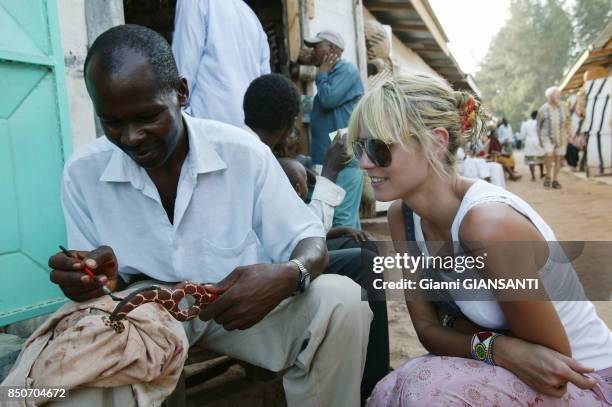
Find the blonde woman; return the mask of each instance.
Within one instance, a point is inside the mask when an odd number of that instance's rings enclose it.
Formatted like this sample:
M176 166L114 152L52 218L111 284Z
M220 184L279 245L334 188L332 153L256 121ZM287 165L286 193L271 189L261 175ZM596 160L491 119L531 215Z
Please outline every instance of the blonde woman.
M612 334L588 301L561 302L547 301L528 302L450 301L447 308L461 310L459 316L437 308L434 303L409 301L407 305L420 342L432 354L411 360L389 375L378 384L369 401L369 406L455 406L518 406L539 405L599 406L608 404L591 389L599 385L589 374L612 367ZM376 199L382 201L396 201L389 210L388 219L393 242L409 241L413 231L416 241L455 241L463 247L469 242L479 242L489 254L487 270L496 276L515 275L517 270L537 272L534 259L524 255L507 262L494 246L494 242L513 241L556 242L555 235L545 222L525 201L503 189L480 180L466 179L454 173L452 160L459 143L462 122L459 111L463 111L468 96L452 90L445 82L427 75L400 74L364 96L354 111L349 128L354 153L371 179ZM486 348L486 364L477 352L471 357L479 342ZM543 264L547 260L539 258L536 262Z

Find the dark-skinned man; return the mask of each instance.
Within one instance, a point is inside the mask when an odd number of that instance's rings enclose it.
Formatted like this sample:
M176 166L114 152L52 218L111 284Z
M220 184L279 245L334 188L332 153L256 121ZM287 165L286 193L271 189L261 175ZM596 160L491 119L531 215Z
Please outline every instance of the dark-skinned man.
M339 33L331 30L320 31L316 36L304 40L305 45L313 48L312 63L320 69L314 80L318 89L314 99L311 115L311 152L313 164L323 164L327 150L331 142L329 134L339 129L346 128L352 112L364 92L362 81L357 67L341 57L345 47L344 42ZM343 226L360 229L359 209L364 183L364 174L355 159L338 174L337 184L346 191L346 196L335 212L333 227Z
M359 405L359 386L364 363L371 312L361 299L359 286L343 276L319 276L327 263L323 226L296 195L269 149L242 129L217 122L192 118L180 112L188 97L188 83L179 77L169 45L161 36L144 27L125 25L110 29L97 38L88 53L84 70L87 88L106 135L76 152L65 166L62 197L70 248L77 250L83 260L79 261L59 253L50 258L51 278L72 300L81 301L103 295L99 282L115 291L142 277L171 285L182 280L209 282L221 296L201 313L200 318L184 323L188 341L274 371L286 370L284 384L288 405L321 405L350 406ZM80 271L85 263L99 276L93 281Z

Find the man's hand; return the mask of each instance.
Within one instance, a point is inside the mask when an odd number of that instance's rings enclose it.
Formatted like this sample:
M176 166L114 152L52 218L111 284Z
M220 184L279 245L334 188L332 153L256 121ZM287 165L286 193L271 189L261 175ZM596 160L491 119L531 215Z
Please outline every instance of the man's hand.
M343 236L349 236L353 238L357 242L364 243L370 239L370 237L365 231L356 229L349 227L336 227L329 230L327 234L327 239L331 239Z
M348 153L348 135L340 133L338 129L338 133L328 148L322 170L321 175L326 178L335 183L339 172L350 162L351 157Z
M323 60L319 68L319 72L330 72L338 61L339 61L340 57L341 56L337 53L330 51L323 59Z
M593 368L586 367L569 357L543 346L534 344L508 336L502 336L495 341L495 364L505 368L513 373L526 384L536 391L554 397L561 397L567 390L567 384L570 382L582 389L592 389L596 384L596 380L583 374L593 372Z
M205 308L200 315L200 319L207 321L212 319L229 331L236 329L245 330L259 322L283 300L293 294L297 288L299 272L297 266L292 263L283 263L281 264L257 264L237 268L218 284L207 285L207 289L215 293L221 294L216 300Z
M58 284L66 296L75 301L85 301L99 297L105 294L100 286L105 285L112 291L116 291L118 284L118 269L117 260L112 248L106 246L102 246L90 252L80 251L72 251L73 257L66 256L63 252L59 252L49 258L48 265L52 270L50 274L50 280L54 283ZM84 264L97 276L94 282L83 270Z

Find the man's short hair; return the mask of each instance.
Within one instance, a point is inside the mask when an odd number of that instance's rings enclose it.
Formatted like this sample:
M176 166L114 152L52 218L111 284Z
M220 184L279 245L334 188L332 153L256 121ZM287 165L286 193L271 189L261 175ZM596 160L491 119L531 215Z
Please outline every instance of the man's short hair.
M106 31L96 38L88 52L84 65L84 76L87 77L87 70L92 60L96 57L96 64L107 73L116 73L122 66L126 52L132 51L140 54L149 62L156 77L159 90L163 92L171 91L176 85L180 78L177 66L170 47L166 39L156 32L146 27L128 24L116 26Z
M537 117L538 112L539 111L535 110L531 112L531 118L535 120Z
M245 117L245 124L252 129L260 129L268 131L274 131L286 128L292 125L299 112L300 106L300 99L298 91L291 81L285 77L279 74L266 74L252 81L247 89L244 97L243 106Z

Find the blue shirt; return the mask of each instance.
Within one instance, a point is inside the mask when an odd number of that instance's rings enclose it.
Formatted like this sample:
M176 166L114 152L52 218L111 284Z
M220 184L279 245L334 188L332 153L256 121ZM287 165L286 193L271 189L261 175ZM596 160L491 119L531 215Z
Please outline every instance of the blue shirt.
M319 72L316 77L317 93L314 99L311 115L311 153L313 164L324 164L326 152L331 142L329 132L347 127L350 117L355 106L364 92L359 72L355 66L347 61L341 60L328 72Z
M242 129L218 122L192 118L183 114L189 140L189 150L181 170L174 210L174 222L170 223L155 186L146 171L104 137L98 139L76 151L66 164L63 177L62 200L70 249L89 251L103 244L112 247L118 259L119 273L127 282L132 275L142 273L154 279L170 282L189 280L200 282L218 282L240 265L287 261L295 247L302 239L313 236L325 237L322 223L298 196L269 148Z
M270 72L270 52L267 37L256 15L243 0L179 0L177 4L172 49L180 74L187 79L190 92L189 104L185 110L194 117L216 120L240 127L244 127L243 99L247 88L253 79Z
M355 106L364 92L363 86L359 72L355 66L347 61L341 60L328 72L320 72L316 77L317 93L314 99L311 117L311 156L314 164L323 164L327 150L331 142L329 133L338 129L347 127L350 117ZM363 187L363 173L358 167L357 161L353 160L345 169L340 172L336 183L346 191L345 199L336 209L334 216L333 227L346 226L360 229L359 210Z

